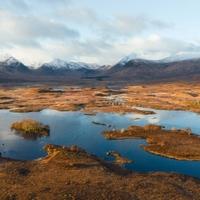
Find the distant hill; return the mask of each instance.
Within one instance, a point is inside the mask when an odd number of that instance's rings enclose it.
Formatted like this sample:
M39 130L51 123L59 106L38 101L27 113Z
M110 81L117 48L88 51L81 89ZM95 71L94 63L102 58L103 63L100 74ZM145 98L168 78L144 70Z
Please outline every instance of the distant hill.
M64 82L68 83L72 82L74 83L95 82L104 81L107 83L111 82L115 83L120 82L132 83L137 82L146 82L168 80L198 80L200 77L200 59L196 58L188 59L179 59L171 58L155 61L135 58L131 58L130 56L123 59L115 65L111 66L102 66L94 64L90 64L75 62L68 62L58 59L48 63L41 64L41 66L37 68L32 68L34 67L24 65L23 63L13 57L10 57L4 60L0 61L0 81L3 82Z
M139 59L135 59L122 64L120 63L116 64L105 73L116 80L125 80L133 82L135 81L168 80L166 79L173 80L171 79L183 80L196 79L196 77L200 76L200 59L194 59L179 61L170 62L156 61L152 61Z

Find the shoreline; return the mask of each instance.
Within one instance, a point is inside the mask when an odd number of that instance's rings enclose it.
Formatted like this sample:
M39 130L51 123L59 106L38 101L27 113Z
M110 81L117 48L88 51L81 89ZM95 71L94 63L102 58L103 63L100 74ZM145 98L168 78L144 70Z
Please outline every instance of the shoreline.
M0 180L1 184L0 193L0 199L4 200L11 199L51 199L55 198L60 199L138 199L146 200L155 199L200 199L200 179L190 176L167 172L137 172L133 170L128 170L119 166L122 164L133 162L116 151L111 151L107 153L114 157L116 161L108 162L95 156L76 146L69 147L52 145L47 145L45 149L48 155L34 160L26 160L26 161L0 157ZM192 94L188 94L188 90L192 85L171 84L160 84L156 85L136 85L114 90L103 87L99 87L93 88L89 87L81 88L63 86L65 88L44 86L30 87L0 88L0 109L5 107L8 112L18 111L19 112L40 112L46 109L50 109L61 112L80 112L84 115L93 115L97 113L111 113L124 114L133 113L145 115L152 115L156 114L152 109L160 106L160 110L173 110L192 112L196 113L200 112L198 105L192 103L200 101L200 86L194 86L194 90ZM146 152L172 159L181 160L184 147L186 154L183 161L200 161L200 156L199 151L200 147L195 135L190 134L187 132L170 132L170 137L166 137L167 130L163 130L159 127L154 127L148 136L148 130L131 138L130 135L124 135L122 130L120 139L146 139L148 145L142 145ZM172 154L171 146L176 147L175 151L178 155ZM105 125L98 121L93 121L98 125ZM145 110L137 108L132 107L139 106L145 108ZM193 160L197 154L199 160ZM177 91L176 95L173 95L173 91ZM181 133L183 137L176 136ZM182 145L176 145L178 141ZM157 131L158 133L152 134Z
M0 176L1 185L0 190L0 197L2 200L12 198L23 200L32 198L41 199L52 199L56 197L56 199L129 199L140 199L144 200L155 199L171 199L175 197L179 199L200 199L200 179L173 173L163 173L159 172L147 173L138 173L126 170L115 164L108 163L88 153L84 150L76 146L69 147L53 145L45 145L45 151L49 154L40 160L28 161L15 161L9 160L6 162L0 162L0 167L1 171ZM189 192L190 195L186 198L185 198L185 194Z
M112 140L141 139L145 139L147 144L142 146L143 149L148 152L153 154L172 159L186 161L200 161L200 136L189 132L185 130L168 130L161 126L149 124L144 126L145 127L139 126L131 126L124 130L104 131L103 133L104 137L108 140Z

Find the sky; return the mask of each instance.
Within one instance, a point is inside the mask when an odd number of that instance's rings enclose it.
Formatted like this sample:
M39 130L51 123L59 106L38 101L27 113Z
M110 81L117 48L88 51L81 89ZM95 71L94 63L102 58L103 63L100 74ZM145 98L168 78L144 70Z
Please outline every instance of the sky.
M0 56L8 55L13 56L28 65L39 63L48 62L54 59L59 58L68 61L73 61L102 64L114 64L125 56L132 54L140 58L158 60L169 56L182 55L196 55L200 56L200 11L200 0L169 0L165 1L157 0L0 0Z

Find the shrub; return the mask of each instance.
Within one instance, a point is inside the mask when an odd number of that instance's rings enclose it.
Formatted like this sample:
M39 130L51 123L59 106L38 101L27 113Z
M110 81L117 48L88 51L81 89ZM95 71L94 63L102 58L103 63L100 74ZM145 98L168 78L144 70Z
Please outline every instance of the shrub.
M31 119L27 119L25 120L16 122L11 125L11 129L16 131L18 133L28 137L28 136L32 137L30 136L36 137L49 136L49 132L50 130L48 125L44 125L41 123L37 121Z

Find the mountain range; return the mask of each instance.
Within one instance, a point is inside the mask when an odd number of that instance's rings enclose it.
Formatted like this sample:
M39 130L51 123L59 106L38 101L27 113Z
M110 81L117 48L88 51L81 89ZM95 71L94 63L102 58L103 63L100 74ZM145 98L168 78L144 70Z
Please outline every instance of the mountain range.
M124 82L129 83L144 82L172 80L198 80L200 77L200 58L196 57L190 57L179 55L160 60L150 60L138 58L133 54L124 58L114 65L113 66L105 65L103 66L95 64L90 64L78 62L70 62L64 61L60 59L56 59L51 62L42 64L36 68L32 66L27 66L18 60L13 57L9 57L5 59L0 61L0 82L9 82L56 82L77 83L92 82L92 83L101 81L106 82L110 82L117 83Z

